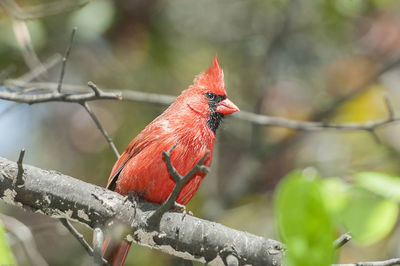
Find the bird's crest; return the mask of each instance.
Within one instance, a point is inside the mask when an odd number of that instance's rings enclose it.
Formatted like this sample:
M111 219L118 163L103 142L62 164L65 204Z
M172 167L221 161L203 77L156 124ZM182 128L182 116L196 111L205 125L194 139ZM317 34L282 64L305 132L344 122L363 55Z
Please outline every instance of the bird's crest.
M224 74L222 69L219 63L218 57L214 55L214 59L212 64L206 72L200 74L195 78L194 82L194 86L199 89L204 90L204 92L206 92L210 91L216 94L221 95L225 95L226 93L225 87L224 84Z

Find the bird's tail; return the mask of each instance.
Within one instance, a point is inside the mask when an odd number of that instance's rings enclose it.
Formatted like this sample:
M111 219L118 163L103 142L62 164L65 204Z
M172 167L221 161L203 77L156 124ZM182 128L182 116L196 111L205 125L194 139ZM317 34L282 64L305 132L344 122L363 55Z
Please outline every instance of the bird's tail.
M102 251L103 257L113 266L123 266L127 256L132 243L125 240L119 241L121 242L113 241L110 236L107 236L103 244Z

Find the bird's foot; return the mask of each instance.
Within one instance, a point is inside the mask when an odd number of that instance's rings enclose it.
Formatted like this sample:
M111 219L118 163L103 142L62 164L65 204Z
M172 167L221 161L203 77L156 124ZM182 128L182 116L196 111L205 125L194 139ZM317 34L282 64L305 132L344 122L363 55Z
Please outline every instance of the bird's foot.
M185 212L186 212L186 208L185 205L183 205L179 203L178 204L175 200L174 205L174 209L178 211Z
M183 221L187 214L188 215L193 216L193 213L191 211L187 211L186 207L185 206L185 205L180 204L176 202L175 201L174 206L175 210L179 211L183 213L182 219Z
M124 198L124 204L128 201L129 201L135 204L138 202L139 198L139 194L137 192L133 191L129 191L125 197Z

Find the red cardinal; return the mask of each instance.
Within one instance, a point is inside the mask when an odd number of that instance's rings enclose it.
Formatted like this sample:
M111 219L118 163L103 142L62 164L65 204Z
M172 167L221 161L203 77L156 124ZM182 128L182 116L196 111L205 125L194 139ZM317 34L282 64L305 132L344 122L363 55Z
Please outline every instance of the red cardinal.
M214 57L214 62L206 72L202 73L195 78L194 84L182 92L180 96L159 116L146 127L129 145L114 165L108 181L107 188L123 195L134 192L141 198L151 202L162 203L168 198L174 187L175 181L169 175L166 164L162 156L162 151L167 151L177 142L176 148L171 152L171 162L181 175L186 174L201 158L209 150L209 155L205 158L204 165L210 166L216 134L222 118L226 115L239 111L238 107L227 98L224 82L224 75L217 57ZM110 241L105 241L103 248L103 256L113 265L123 265L131 244L125 240L118 245L108 245ZM203 172L197 172L184 186L177 199L177 203L186 205L196 192L205 175Z

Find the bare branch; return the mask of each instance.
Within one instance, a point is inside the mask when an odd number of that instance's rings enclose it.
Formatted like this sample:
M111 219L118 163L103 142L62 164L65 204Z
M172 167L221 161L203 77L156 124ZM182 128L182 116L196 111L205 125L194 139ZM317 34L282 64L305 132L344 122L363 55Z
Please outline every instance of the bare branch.
M391 120L395 119L395 115L394 111L393 106L387 94L384 94L384 98L385 102L388 112L389 116L388 119Z
M91 257L93 254L93 250L91 247L84 238L82 234L81 235L66 218L60 218L59 220L70 233L80 242L82 246L87 252Z
M348 264L335 264L331 266L389 266L400 265L400 258L394 258L388 260L382 261L364 262L360 262Z
M172 103L176 98L175 96L162 94L151 93L147 93L138 91L127 90L123 90L121 91L123 100L134 101L151 103L164 105L168 105Z
M18 172L16 177L14 178L13 182L13 186L16 187L23 186L24 182L23 174L24 172L23 165L22 165L25 152L25 150L23 149L21 149L17 163L18 167Z
M370 131L387 125L396 122L400 120L400 118L396 117L392 119L377 120L360 123L335 123L317 122L299 121L287 119L285 118L275 117L257 114L244 111L240 111L240 112L232 115L235 117L258 125L265 126L274 126L288 128L298 130L310 131L327 130L357 131Z
M116 147L112 141L108 134L102 125L87 103L88 102L85 102L81 104L89 114L92 119L105 138L107 142L116 156L118 159L120 155Z
M49 69L53 68L56 64L60 62L61 58L60 54L55 54L52 56L43 63L39 66L41 67L36 67L30 70L30 71L16 79L20 82L30 82L41 75L46 73Z
M299 121L278 117L264 115L243 111L233 114L232 117L262 126L273 126L306 131L334 130L347 131L365 131L370 133L377 129L399 121L400 117L395 116L391 103L386 102L387 107L390 115L388 119L375 120L361 123L331 123L321 122ZM4 91L0 91L0 99L29 103L34 103L54 101L79 102L102 99L120 99L121 95L123 100L134 101L147 102L156 104L167 105L174 101L176 97L168 95L123 90L117 93L117 91L109 92L100 90L96 92L97 85L94 90L92 82L89 86L93 89L95 93L89 94L90 93L82 94L74 93L69 96L62 96L54 93L33 95L14 95L14 93ZM15 80L9 80L8 83L16 85L23 85L20 87L34 87L46 89L54 89L55 83L33 83L21 84ZM83 86L69 85L66 84L62 86L69 90L74 91L81 90ZM96 96L96 93L100 93L100 96Z
M82 234L77 231L77 229L65 218L59 218L59 220L70 233L79 241L82 246L87 252L89 255L94 257L94 252L92 248L87 242L84 238ZM104 259L102 259L102 262L107 265L111 265Z
M200 171L204 172L208 172L208 168L203 165L205 159L209 153L209 151L207 151L191 170L187 172L184 176L181 176L172 164L170 157L171 157L171 153L177 145L176 142L166 153L164 150L162 154L165 159L169 174L176 182L174 187L171 193L166 201L148 218L149 225L157 225L161 218L163 214L170 210L172 207L177 206L176 200L184 185L193 177L196 172ZM183 205L179 207L184 207Z
M57 90L60 94L62 86L65 72L67 60L68 60L72 46L74 38L77 29L78 28L74 27L71 34L69 44L66 49L64 56L62 60L62 65L58 83ZM98 96L97 94L96 96Z
M19 170L17 164L6 159L0 157L0 198L7 203L22 207L28 210L39 212L52 217L72 219L92 227L105 226L111 221L119 222L128 226L132 232L127 238L135 242L187 260L194 260L211 265L222 264L223 260L219 252L227 246L234 246L238 255L239 265L249 264L254 265L282 265L283 245L279 242L232 229L225 226L180 213L174 212L168 212L163 215L158 227L150 226L146 223L147 219L159 205L143 202L136 206L119 194L101 187L86 183L54 171L43 170L26 164L24 166L26 180L24 186L15 191L12 185L12 180Z
M103 92L100 96L96 96L95 92L73 93L60 93L56 92L35 94L20 94L13 92L6 91L2 90L4 91L0 91L0 99L5 100L12 101L20 103L33 104L49 102L67 102L80 103L89 101L109 99L120 99L121 97L119 94L111 92ZM0 85L0 89L2 88Z
M88 85L94 92L96 96L100 96L102 92L93 82L89 81L88 84Z
M343 246L352 239L352 235L351 237L350 233L345 233L340 236L334 241L333 246L337 249L342 247Z
M104 240L104 235L102 230L98 227L95 227L93 231L93 247L94 253L93 251L94 264L98 266L103 266L105 259L103 259L102 254L102 247Z
M399 121L400 119L393 114L387 119L376 120L360 123L331 123L321 122L299 121L278 117L264 115L241 111L232 115L234 118L250 122L262 126L273 126L306 131L334 130L349 131L365 131L370 132L374 130ZM0 91L0 99L10 100L18 102L33 103L56 101L75 102L80 102L103 99L120 99L122 94L122 100L147 102L156 104L167 105L174 101L176 97L169 95L122 90L117 93L118 91L109 92L105 91L100 91L100 96L96 96L96 93L90 93L83 94L74 93L69 96L63 96L52 93L35 95L15 95L9 92ZM22 84L15 80L8 80L8 83L16 85L23 85L20 87L33 87L47 89L55 89L55 83L32 83ZM63 88L73 91L82 90L83 86L70 85L64 84ZM389 114L394 113L390 103L388 107Z

